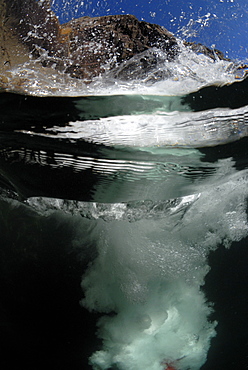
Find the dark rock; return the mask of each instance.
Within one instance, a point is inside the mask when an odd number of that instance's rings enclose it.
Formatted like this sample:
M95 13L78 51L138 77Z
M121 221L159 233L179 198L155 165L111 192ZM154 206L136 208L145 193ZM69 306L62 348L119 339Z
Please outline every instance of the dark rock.
M44 59L48 59L56 56L57 61L59 57L64 55L64 51L61 48L61 43L59 39L60 31L60 25L56 16L50 9L50 1L46 0L27 0L23 1L19 0L0 0L0 72L4 72L9 68L29 61L30 57L36 59L44 55Z
M169 60L173 59L178 51L176 38L163 27L142 21L131 15L118 15L98 17L83 17L60 25L56 16L50 9L50 0L44 0L15 0L11 1L0 0L0 7L4 8L2 15L3 23L9 25L6 29L6 39L1 41L1 48L8 49L8 40L9 34L14 35L15 41L28 49L32 57L40 60L43 66L53 66L75 77L90 80L106 70L114 67L151 48L155 47L163 51ZM14 54L8 64L13 64L18 58ZM5 56L2 61L3 65L9 57Z
M117 15L113 16L108 16L92 18L88 17L83 17L61 26L61 32L67 36L66 42L68 47L71 64L65 70L74 77L84 78L91 77L105 71L105 68L112 68L121 63L130 59L134 56L155 47L166 53L168 60L173 59L178 52L178 48L176 38L164 28L157 25L141 21L131 15Z
M111 71L114 78L136 79L138 78L154 80L170 77L167 72L160 67L162 62L174 60L181 50L174 35L161 26L140 21L132 15L118 15L98 17L83 17L61 25L56 16L50 8L50 0L0 0L0 72L4 72L9 68L29 60L30 56L46 67L51 67L67 73L71 76L90 82L94 77L107 71ZM220 51L210 49L200 44L184 42L185 46L197 53L202 53L213 59L225 59Z
M217 49L211 49L208 47L200 43L190 42L188 42L184 41L184 45L193 51L198 54L203 54L207 56L213 60L223 60L230 61L230 59L226 58L225 57L223 53Z
M23 1L17 0L6 1L1 1L6 4L6 19L10 24L12 32L18 37L21 42L29 48L33 56L38 57L42 50L49 51L50 54L59 54L60 48L59 36L60 32L60 25L57 18L50 8L50 0L27 0Z

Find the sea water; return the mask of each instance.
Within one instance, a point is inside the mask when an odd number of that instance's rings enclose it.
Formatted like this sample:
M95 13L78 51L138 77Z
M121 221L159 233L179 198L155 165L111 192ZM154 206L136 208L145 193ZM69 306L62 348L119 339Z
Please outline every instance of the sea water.
M69 369L81 368L132 370L163 370L170 366L179 370L202 370L213 345L218 349L222 328L222 315L215 315L215 302L210 298L218 283L218 278L205 288L206 275L211 281L210 258L213 264L218 251L237 249L248 233L246 202L248 190L247 153L247 106L237 98L233 107L227 92L215 106L210 102L206 108L193 108L187 97L200 89L203 97L213 93L223 94L220 86L234 83L239 69L232 61L214 61L184 49L178 60L158 66L168 71L169 78L162 81L124 81L99 76L89 87L55 71L38 67L36 61L10 70L10 80L2 95L0 167L1 181L1 221L2 259L1 270L3 299L1 325L6 353L3 357L3 369L12 368L11 353L17 353L21 363L35 369L46 366ZM235 91L243 91L242 76L238 76L241 82L235 82ZM239 260L232 260L229 267L236 266L235 274L239 274ZM73 318L74 314L81 320L88 320L84 326ZM215 88L205 95L207 84ZM227 369L230 363L228 359L220 369ZM219 356L223 359L227 354L222 352ZM237 285L247 283L238 280ZM244 314L241 307L238 315ZM233 300L242 299L237 295Z

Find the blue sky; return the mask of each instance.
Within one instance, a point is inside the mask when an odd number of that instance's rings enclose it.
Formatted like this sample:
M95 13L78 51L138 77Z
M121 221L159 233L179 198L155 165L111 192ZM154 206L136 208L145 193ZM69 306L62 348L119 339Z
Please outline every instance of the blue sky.
M230 58L248 60L248 0L141 0L121 0L117 1L111 0L51 0L53 8L59 17L61 22L65 22L73 18L77 18L84 15L91 16L95 16L111 14L134 14L138 19L162 25L172 32L186 38L190 41L194 41L201 42L210 47L215 47L227 54Z

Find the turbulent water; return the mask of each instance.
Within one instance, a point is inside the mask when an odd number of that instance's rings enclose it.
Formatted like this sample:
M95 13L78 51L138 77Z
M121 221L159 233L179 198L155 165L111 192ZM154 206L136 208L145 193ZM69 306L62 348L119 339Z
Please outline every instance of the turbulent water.
M157 82L152 77L127 81L113 78L110 73L98 78L89 86L54 71L39 67L31 62L8 71L8 79L1 94L0 149L1 225L4 242L2 255L9 272L2 266L2 278L12 276L11 269L22 269L27 260L38 266L42 246L62 241L63 234L68 246L64 255L76 254L83 261L81 305L89 311L99 313L95 337L101 339L94 345L88 361L92 369L142 370L186 369L197 370L203 366L216 333L213 304L204 293L205 276L209 272L208 255L222 246L227 248L246 237L248 232L246 204L248 190L247 153L247 135L248 119L247 82L237 65L228 61L213 61L207 57L185 50L174 63L166 61L158 67L165 72L167 78ZM52 257L53 251L47 250L48 259L56 260L63 253L56 249L57 256ZM81 332L82 337L90 337L93 344L92 334ZM11 262L11 258L17 258L19 262Z

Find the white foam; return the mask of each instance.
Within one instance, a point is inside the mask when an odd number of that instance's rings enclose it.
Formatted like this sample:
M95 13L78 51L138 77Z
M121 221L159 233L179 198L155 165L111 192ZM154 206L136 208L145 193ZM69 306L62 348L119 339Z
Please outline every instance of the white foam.
M166 363L174 364L176 369L184 370L188 369L197 370L205 362L211 339L215 334L215 323L207 320L211 310L211 304L206 301L202 288L205 276L208 271L207 254L221 243L229 246L232 241L238 241L248 234L245 200L247 196L247 171L236 173L233 169L233 174L228 181L216 186L208 186L194 201L186 211L177 213L177 219L168 217L157 219L142 219L133 223L123 220L116 220L105 222L99 218L97 232L97 242L98 256L83 277L82 286L85 292L85 298L81 303L90 310L106 313L114 312L114 315L104 315L99 321L98 336L103 340L103 348L92 355L90 361L94 369L107 369L113 366L120 370L142 370L146 369L163 370Z

